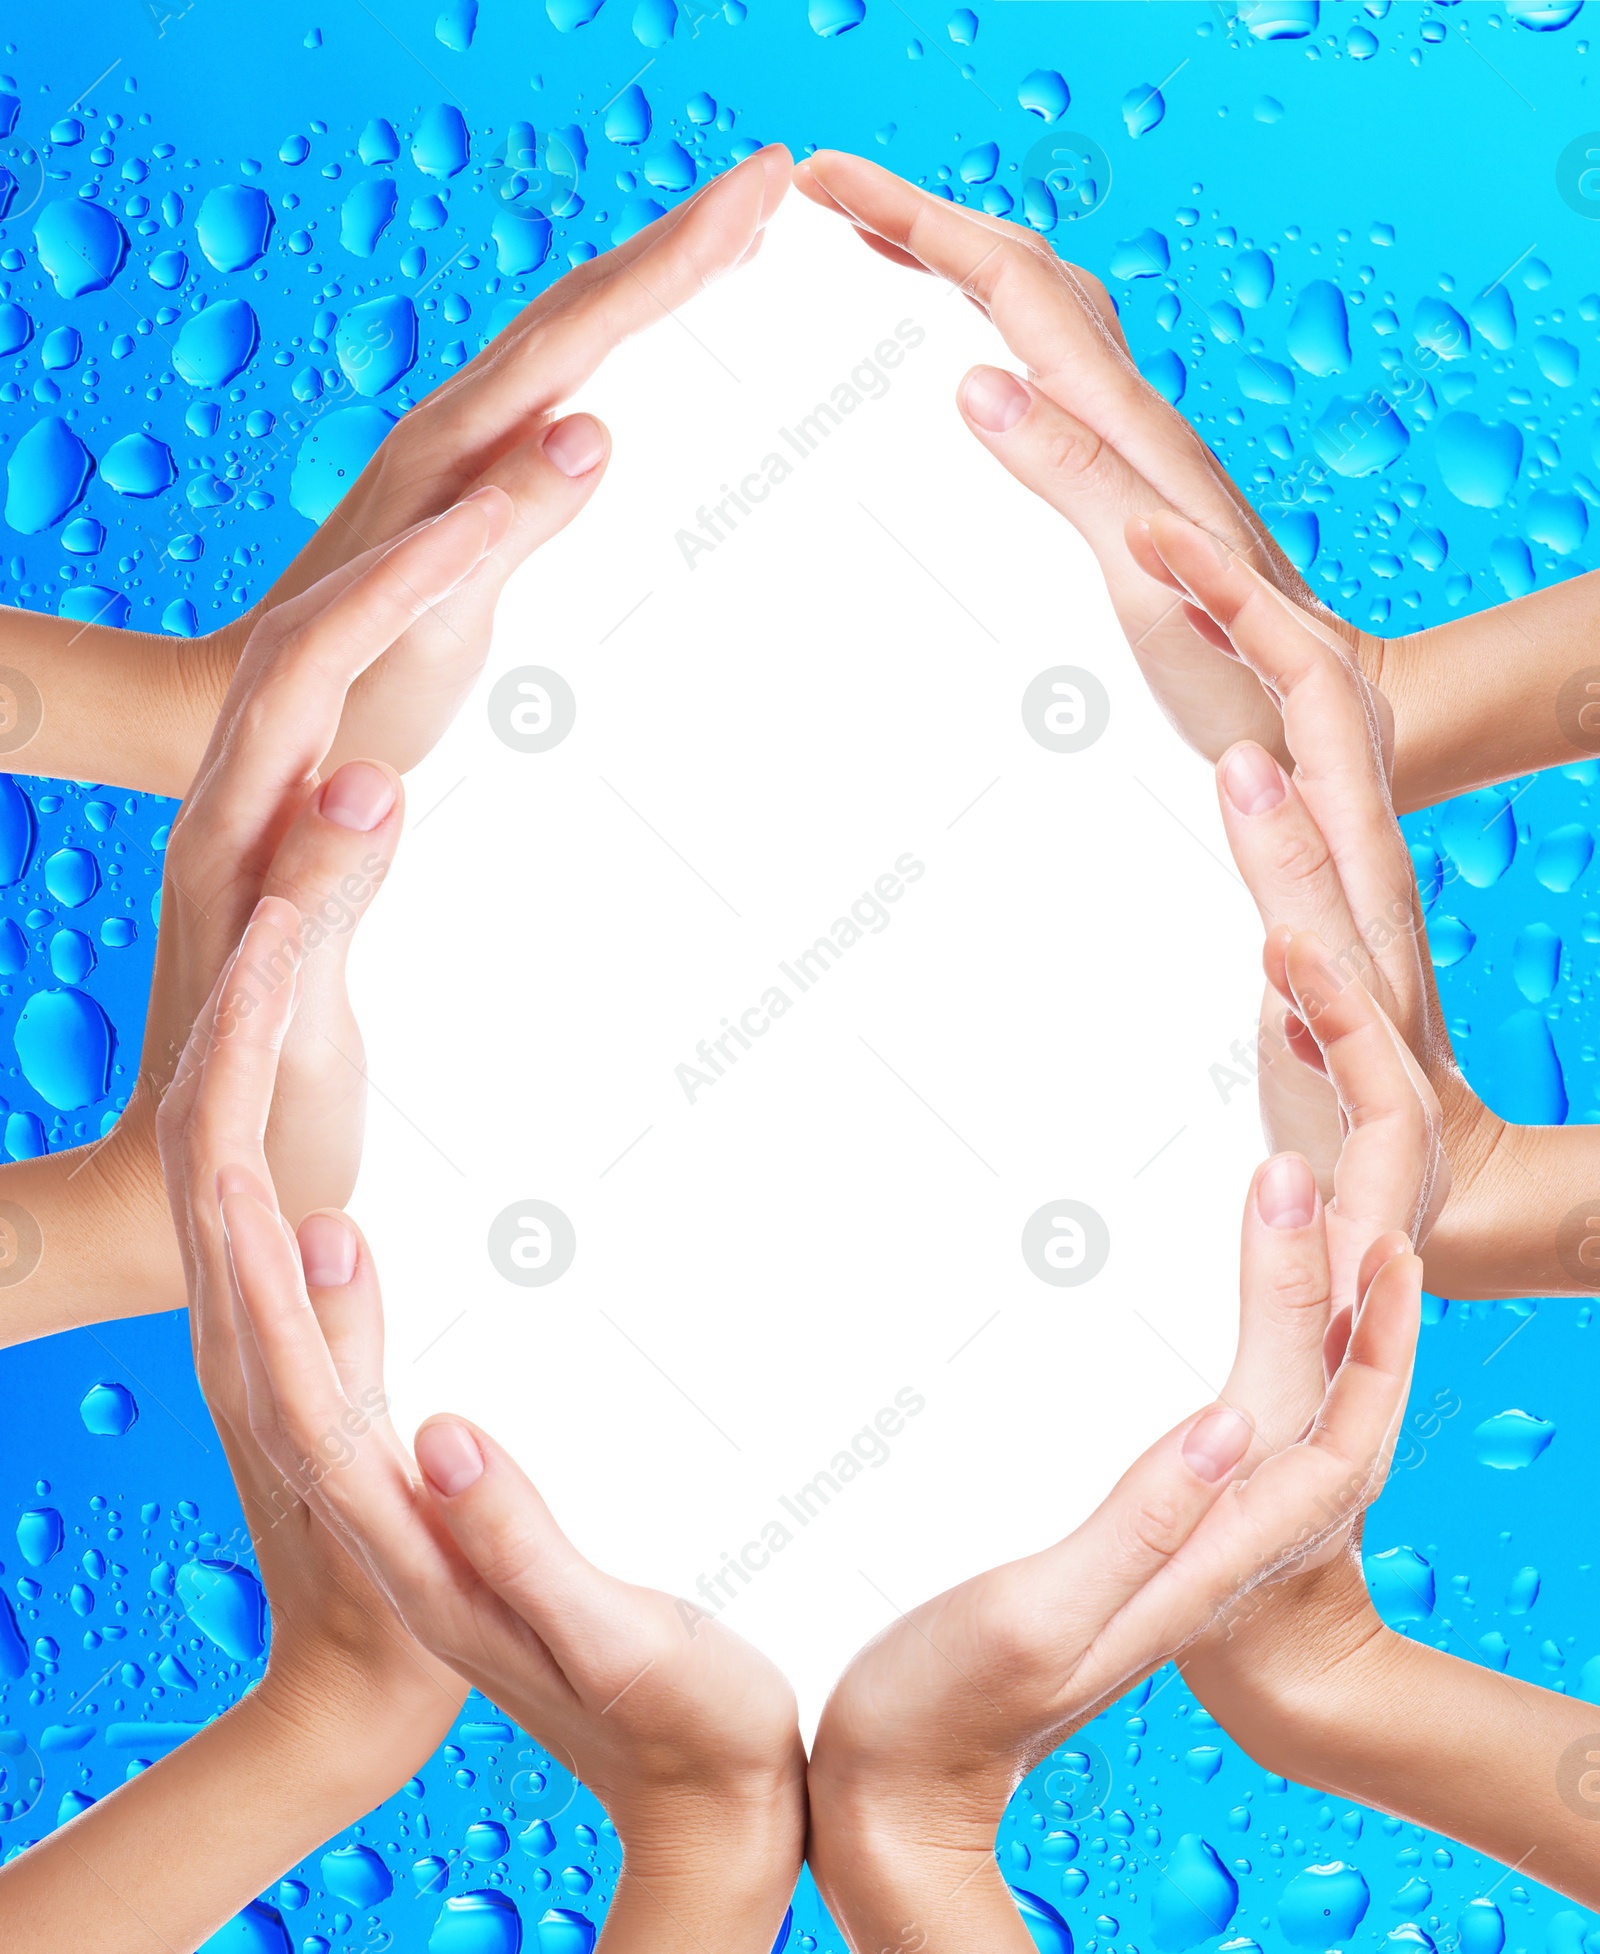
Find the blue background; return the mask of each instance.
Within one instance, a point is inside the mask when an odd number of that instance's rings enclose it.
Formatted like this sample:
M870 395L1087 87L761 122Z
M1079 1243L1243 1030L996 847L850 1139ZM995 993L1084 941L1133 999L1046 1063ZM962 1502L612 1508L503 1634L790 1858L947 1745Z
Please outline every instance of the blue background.
M1068 130L1092 137L1111 165L1088 215L1034 193L1027 214L1111 286L1140 364L1201 430L1330 603L1381 634L1407 632L1584 570L1599 461L1596 230L1568 147L1596 126L1588 16L1580 7L1033 4L988 0L974 12L900 0L637 0L332 1L112 0L36 23L4 52L11 202L0 236L0 433L9 480L0 598L193 636L259 595L387 423L469 356L520 301L763 141L854 148L954 198L1010 209ZM123 1321L0 1354L0 1589L25 1641L0 1717L7 1799L41 1761L43 1793L0 1827L13 1853L240 1694L261 1660L208 1634L171 1594L185 1559L249 1557L224 1461L194 1383L180 1318ZM1596 1954L1594 1918L1448 1841L1263 1775L1165 1671L1069 1746L1096 1766L1087 1799L1050 1759L1019 1792L1000 1832L1001 1859L1043 1947L1120 1954L1176 1943L1152 1905L1181 1839L1204 1838L1238 1884L1237 1912L1210 1946L1283 1945L1296 1874L1336 1859L1360 1869L1371 1904L1345 1945L1454 1946L1465 1903L1492 1894L1513 1949ZM1454 1653L1600 1702L1600 1618L1584 1525L1600 1470L1588 1304L1431 1302L1402 1461L1368 1528L1375 1592L1398 1626ZM1586 764L1410 819L1453 1038L1475 1088L1508 1116L1593 1121L1600 1113L1592 988L1600 914L1592 852L1596 769ZM235 1948L427 1947L446 1895L501 1888L542 1954L581 1954L619 1863L600 1810L480 1700L410 1787L338 1841L378 1855L394 1892L369 1905L368 1858L312 1859L218 1939ZM11 1157L77 1143L115 1120L138 1052L168 802L67 783L24 781L38 832L0 907L0 1112ZM13 1035L29 997L68 985L98 1003L116 1037L107 1094L84 1112L58 1113L14 1058ZM45 267L53 224L81 232L86 201L120 266L102 289L67 297ZM181 334L204 306L247 304L260 344L228 378ZM1515 1410L1554 1434L1527 1465L1496 1469L1482 1425ZM47 1507L62 1516L64 1546L38 1567L10 1543L16 1518ZM121 1435L93 1431L79 1405L108 1381L131 1393L138 1416ZM806 1885L789 1928L795 1946L844 1948ZM94 855L100 887L76 897L66 848ZM1352 451L1334 431L1364 401L1375 435ZM363 314L376 299L385 355L363 363ZM18 869L29 810L0 805ZM1053 125L1027 109L1071 93Z

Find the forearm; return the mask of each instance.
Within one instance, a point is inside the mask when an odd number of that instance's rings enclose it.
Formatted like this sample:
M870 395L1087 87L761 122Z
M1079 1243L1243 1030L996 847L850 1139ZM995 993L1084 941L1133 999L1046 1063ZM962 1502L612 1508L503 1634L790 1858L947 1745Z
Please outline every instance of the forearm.
M1595 1293L1600 1287L1600 1127L1529 1127L1510 1125L1479 1107L1474 1118L1453 1120L1446 1106L1446 1128L1453 1178L1451 1195L1423 1250L1427 1288L1435 1293L1465 1299Z
M1600 1709L1382 1631L1340 1669L1335 1688L1315 1690L1305 1702L1282 1705L1283 1734L1271 1766L1296 1780L1404 1818L1511 1866L1524 1865L1530 1876L1590 1907L1600 1906Z
M186 1296L176 1238L157 1168L154 1142L138 1112L129 1112L107 1138L94 1145L0 1166L0 1347L88 1324L185 1306Z
M380 1723L331 1717L319 1726L289 1718L259 1688L195 1737L0 1869L0 1939L9 1954L57 1954L68 1945L102 1954L189 1954L259 1893L316 1847L360 1818L402 1784L417 1762L409 1750L398 1751ZM202 1854L173 1849L182 1840L204 1840Z
M804 1847L803 1799L792 1796L767 1804L757 1800L731 1809L714 1805L622 1825L624 1863L595 1954L770 1954L798 1878Z
M178 798L186 794L231 672L231 656L220 637L187 640L94 625L18 609L0 611L0 765L14 773L66 777Z
M1410 811L1486 785L1600 753L1600 653L1595 626L1600 613L1600 586L1593 571L1495 608L1397 641L1371 640L1370 674L1391 701L1396 721L1394 800L1400 812ZM1585 689L1584 673L1592 672L1598 687L1591 695Z

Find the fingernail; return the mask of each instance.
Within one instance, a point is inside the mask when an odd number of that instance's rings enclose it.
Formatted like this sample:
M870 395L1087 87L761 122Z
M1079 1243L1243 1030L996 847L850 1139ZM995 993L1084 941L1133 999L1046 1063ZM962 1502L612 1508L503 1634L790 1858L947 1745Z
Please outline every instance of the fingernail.
M570 478L581 476L596 466L604 451L604 440L599 424L589 415L579 413L555 424L546 435L542 444L545 455L560 472Z
M417 1433L414 1450L418 1463L430 1485L444 1498L455 1497L472 1485L484 1472L483 1458L472 1436L463 1425L446 1419L427 1426Z
M302 1221L297 1237L307 1286L322 1288L342 1288L351 1282L356 1268L358 1245L355 1230L344 1216L331 1214L312 1214Z
M1299 1155L1279 1155L1268 1163L1258 1183L1257 1194L1258 1213L1265 1226L1275 1229L1294 1229L1308 1227L1314 1218L1316 1203L1316 1184L1309 1165Z
M1181 1449L1185 1462L1204 1481L1214 1484L1232 1470L1244 1456L1251 1440L1251 1428L1244 1418L1227 1406L1217 1406L1200 1418L1184 1438Z
M1013 427L1028 410L1030 399L1028 393L1013 376L999 369L980 367L969 376L964 387L963 402L968 417L987 432L1003 433Z
M353 831L368 832L380 824L394 807L396 796L394 783L386 773L369 763L357 761L342 766L323 788L319 812L330 822Z
M1286 790L1283 771L1273 756L1257 745L1247 742L1232 750L1223 765L1223 781L1228 797L1240 813L1253 816L1269 810L1284 801Z

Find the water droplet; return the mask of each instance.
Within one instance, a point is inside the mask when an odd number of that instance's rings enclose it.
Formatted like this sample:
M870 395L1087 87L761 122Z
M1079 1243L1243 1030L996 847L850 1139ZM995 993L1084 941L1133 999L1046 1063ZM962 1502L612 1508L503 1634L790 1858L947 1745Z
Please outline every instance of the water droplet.
M35 993L23 1008L12 1036L24 1077L43 1100L59 1110L75 1110L92 1104L106 1094L114 1045L113 1029L100 1005L84 993L72 988Z
M370 1908L388 1897L393 1890L393 1879L380 1856L370 1846L351 1844L324 1854L320 1862L321 1877L329 1892L355 1908Z
M1184 395L1188 377L1187 368L1181 357L1172 349L1163 349L1140 363L1139 370L1148 383L1168 402L1175 405Z
M505 275L523 275L536 270L545 262L551 248L552 228L549 220L540 213L503 210L494 217L490 233L497 250L497 269ZM694 167L690 162L689 169L691 182Z
M37 534L55 525L81 499L95 466L86 446L61 418L51 415L32 426L17 443L7 463L6 523L23 534Z
M1152 1923L1154 1943L1171 1954L1177 1954L1225 1931L1238 1905L1238 1885L1212 1846L1198 1834L1191 1833L1180 1836L1161 1880L1155 1885L1152 1896Z
M1219 1747L1212 1745L1194 1746L1186 1752L1184 1759L1185 1768L1195 1781L1201 1783L1210 1783L1220 1771L1225 1755Z
M1166 106L1163 96L1155 85L1146 83L1135 86L1121 99L1121 113L1130 137L1136 138L1156 128L1164 118Z
M23 1512L17 1523L16 1534L19 1550L29 1566L42 1567L59 1552L64 1542L64 1523L58 1509L42 1508Z
M251 306L243 300L234 299L208 305L199 313L191 316L180 330L173 353L174 369L187 384L208 389L224 386L244 370L254 356L259 343L259 322Z
M1495 789L1486 789L1457 799L1444 809L1439 820L1439 835L1451 859L1463 879L1474 888L1488 888L1500 880L1514 859L1516 844L1515 821L1508 800Z
M1321 1950L1332 1948L1348 1939L1367 1912L1371 1896L1366 1882L1358 1868L1338 1860L1324 1864L1308 1866L1290 1881L1281 1898L1278 1915L1285 1934L1297 1945Z
M26 871L32 852L36 831L36 822L31 802L10 774L0 774L0 887L12 886Z
M138 431L124 436L105 452L100 465L101 478L117 493L136 498L148 498L162 493L177 480L178 470L171 448L146 432Z
M425 112L418 124L412 143L412 157L416 167L426 175L439 179L447 179L458 174L466 167L470 153L470 139L462 112L452 104L441 104Z
M464 1840L464 1850L469 1858L484 1863L492 1863L504 1857L509 1849L509 1836L504 1826L492 1821L481 1821L468 1826Z
M1303 38L1315 31L1319 17L1318 0L1258 0L1243 12L1243 21L1253 39L1264 40Z
M1072 1954L1073 1940L1067 1924L1054 1907L1036 1895L1019 1888L1010 1888L1011 1893L1023 1922L1039 1954Z
M1522 458L1522 437L1517 429L1505 422L1486 422L1465 410L1450 413L1440 421L1434 435L1434 454L1442 481L1456 499L1473 507L1494 508L1503 503L1517 478Z
M1494 1109L1505 1119L1525 1125L1563 1125L1569 1108L1563 1072L1546 1017L1540 1011L1530 1008L1513 1013L1492 1033L1491 1050L1499 1086L1494 1096Z
M1582 0L1507 0L1506 13L1515 23L1532 31L1549 32L1561 30L1577 17L1582 7Z
M230 1563L202 1560L187 1562L177 1571L174 1593L191 1621L234 1660L249 1661L259 1657L265 1645L266 1601L259 1582L247 1569Z
M278 1911L259 1899L252 1902L216 1933L202 1943L196 1954L292 1954L290 1938Z
M1028 74L1019 86L1018 100L1023 109L1052 124L1070 107L1070 91L1064 78L1056 71L1037 69Z
M1541 1587L1541 1578L1536 1568L1529 1566L1521 1569L1512 1579L1508 1586L1505 1604L1507 1612L1514 1615L1528 1614L1537 1602Z
M118 1382L99 1382L91 1388L80 1404L80 1416L87 1431L96 1436L119 1437L125 1434L138 1419L138 1407L132 1393Z
M1473 1434L1478 1461L1496 1470L1513 1470L1528 1467L1546 1451L1556 1434L1555 1424L1520 1409L1512 1408L1495 1415L1477 1426Z
M1170 266L1170 249L1164 236L1152 228L1147 228L1132 238L1118 241L1112 250L1109 261L1109 272L1114 279L1129 280L1162 276Z
M42 211L35 227L35 240L40 261L61 297L74 298L106 288L120 269L126 253L127 238L116 218L102 206L75 196L50 204Z
M1476 942L1475 933L1463 922L1453 915L1441 914L1428 921L1427 936L1434 968L1440 969L1451 968L1469 954Z
M1266 304L1272 293L1274 282L1274 267L1270 257L1264 250L1250 249L1240 254L1233 267L1232 287L1240 304L1248 308L1258 308Z
M522 1942L521 1916L510 1897L498 1891L479 1890L447 1898L428 1941L428 1954L519 1954ZM540 1932L540 1954L586 1954L594 1939L591 1926L587 1943L553 1941L548 1943Z
M217 269L226 272L241 270L256 262L265 252L274 221L272 207L264 191L254 186L220 185L208 192L201 205L196 220L196 235L206 259Z
M371 257L383 233L393 220L398 202L398 191L392 179L384 177L368 179L357 184L345 199L341 212L340 241L343 247L358 257Z
M435 23L436 38L446 47L454 51L465 52L471 48L478 20L478 0L448 0Z
M808 21L814 33L823 38L834 38L856 28L866 16L865 0L809 0Z
M95 856L87 850L71 847L54 852L44 863L44 878L46 889L59 902L68 907L79 907L95 894L100 884L99 867Z
M389 293L353 307L339 323L334 346L341 367L358 394L372 398L397 383L416 361L418 321L415 306L407 295Z
M395 420L381 407L365 404L335 411L316 423L302 445L291 478L289 500L301 515L317 523L324 521L376 452Z
M1364 1570L1373 1605L1390 1626L1423 1621L1432 1615L1436 1602L1436 1581L1433 1568L1425 1558L1409 1546L1399 1546L1367 1557L1364 1562Z
M1308 374L1320 378L1345 372L1350 364L1347 309L1340 289L1325 279L1309 283L1299 295L1288 329L1287 344L1292 360Z
M641 88L634 82L623 90L606 112L603 125L605 136L614 143L635 146L643 143L651 134L652 118L648 102Z
M1505 1923L1498 1907L1489 1898L1477 1898L1468 1903L1458 1918L1457 1929L1460 1954L1501 1954L1505 1943Z
M1552 995L1559 979L1562 949L1561 938L1547 924L1535 923L1526 926L1517 934L1512 951L1512 975L1518 989L1530 1003L1542 1003Z
M1312 428L1312 443L1320 459L1340 475L1354 478L1381 471L1392 464L1409 447L1410 435L1386 398L1374 394L1363 398L1334 397Z
M0 355L7 355L18 351L29 343L34 329L32 318L22 307L9 300L0 305Z
M1577 822L1562 825L1547 833L1539 846L1534 863L1535 876L1543 886L1555 893L1566 893L1572 889L1587 869L1593 856L1595 842L1587 828Z

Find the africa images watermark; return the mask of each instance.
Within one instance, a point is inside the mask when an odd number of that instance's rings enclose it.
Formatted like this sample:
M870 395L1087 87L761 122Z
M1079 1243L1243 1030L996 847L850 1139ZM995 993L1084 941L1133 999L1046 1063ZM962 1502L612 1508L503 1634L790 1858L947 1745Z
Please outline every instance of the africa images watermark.
M724 1552L720 1568L700 1575L694 1587L699 1603L680 1597L676 1605L691 1636L700 1620L720 1614L759 1574L855 1480L867 1469L884 1466L892 1455L889 1441L902 1435L908 1419L917 1417L927 1406L923 1395L910 1386L898 1389L891 1404L883 1406L833 1456L828 1465L792 1493L779 1494L776 1511L758 1528L759 1538L748 1539L736 1553Z
M734 487L728 482L721 484L721 501L696 508L694 529L678 528L674 537L687 569L695 570L699 556L711 553L737 529L740 516L748 517L818 449L844 419L869 401L883 399L892 386L885 369L894 369L926 339L925 328L908 318L895 325L893 337L883 339L853 367L848 377L834 386L828 400L819 402L792 427L779 427L776 441L791 452L794 460L774 448Z
M882 934L892 919L887 905L902 899L908 885L922 879L926 866L907 850L875 881L872 891L863 891L852 904L848 914L838 917L829 930L791 960L779 961L778 968L795 992L779 984L768 985L758 1000L740 1013L737 1020L724 1016L722 1031L696 1045L697 1063L679 1063L674 1074L692 1106L701 1090L719 1083L729 1068L780 1018L867 934Z

